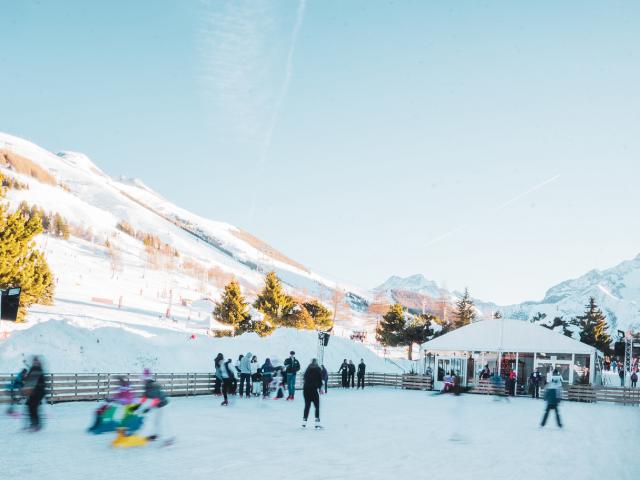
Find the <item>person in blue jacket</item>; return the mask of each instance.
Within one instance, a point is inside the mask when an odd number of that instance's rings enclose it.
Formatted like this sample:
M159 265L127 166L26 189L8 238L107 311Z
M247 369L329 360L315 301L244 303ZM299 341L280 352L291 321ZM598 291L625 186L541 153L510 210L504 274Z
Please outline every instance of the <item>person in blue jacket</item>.
M15 377L12 382L7 385L7 390L9 393L10 398L10 402L7 411L7 415L15 415L15 405L19 404L20 396L20 392L24 385L24 380L27 373L27 369L22 369Z

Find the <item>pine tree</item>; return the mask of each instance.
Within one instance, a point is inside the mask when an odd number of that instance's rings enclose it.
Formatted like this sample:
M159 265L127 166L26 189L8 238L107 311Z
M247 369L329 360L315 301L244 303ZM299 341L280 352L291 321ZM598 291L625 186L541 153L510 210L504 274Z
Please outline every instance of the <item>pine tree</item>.
M313 318L303 303L295 304L295 305L286 312L283 317L280 326L301 329L315 329L315 323Z
M466 288L462 298L456 301L456 310L454 314L455 318L453 324L454 329L468 325L474 321L476 316L474 304L469 292L468 288Z
M214 319L226 325L233 326L236 331L247 327L246 323L250 315L248 311L248 305L241 292L240 285L236 280L232 280L229 284L226 285L222 294L220 301L215 303L213 314ZM244 327L241 327L244 321Z
M588 306L586 305L584 314L576 317L580 328L580 341L593 346L605 353L610 351L611 338L607 331L608 327L605 315L597 305L594 297L590 297Z
M324 331L330 330L333 326L333 313L320 302L316 299L309 301L302 304L309 313L313 320L313 328Z
M295 304L293 298L285 293L279 279L274 272L269 272L265 277L265 283L264 287L253 304L255 308L264 314L266 318L272 325L277 326L282 325L286 317Z
M401 344L403 337L406 324L405 315L402 306L397 303L390 306L386 314L383 316L376 329L376 338L382 345L389 346L397 346Z
M54 287L53 276L42 252L36 250L34 238L42 232L42 219L37 215L33 216L27 215L19 210L9 214L6 205L0 203L0 288L22 287L18 320L22 321L26 313L26 309L34 303L51 304L53 300ZM0 198L4 198L4 189L0 189Z
M412 360L413 345L416 344L420 345L433 337L434 332L431 326L432 322L436 320L435 316L425 313L413 318L408 322L406 323L404 331L404 342L408 348L408 359Z

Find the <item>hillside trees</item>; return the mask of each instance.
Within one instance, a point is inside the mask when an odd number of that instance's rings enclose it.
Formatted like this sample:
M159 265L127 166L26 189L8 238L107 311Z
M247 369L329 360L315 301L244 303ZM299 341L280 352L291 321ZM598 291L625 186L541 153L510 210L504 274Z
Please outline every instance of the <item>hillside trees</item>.
M268 335L273 330L269 324L252 319L248 308L248 304L241 292L239 283L234 279L225 286L223 293L219 302L216 302L213 313L213 317L219 322L233 327L235 336L248 332L255 332L262 336Z
M6 205L0 202L0 289L16 287L21 287L20 306L17 320L22 321L26 313L26 309L34 303L51 304L53 300L54 288L54 280L43 253L35 248L34 238L43 231L42 226L42 220L39 215L27 216L19 209L12 213L8 213ZM0 188L0 199L4 198L4 189Z

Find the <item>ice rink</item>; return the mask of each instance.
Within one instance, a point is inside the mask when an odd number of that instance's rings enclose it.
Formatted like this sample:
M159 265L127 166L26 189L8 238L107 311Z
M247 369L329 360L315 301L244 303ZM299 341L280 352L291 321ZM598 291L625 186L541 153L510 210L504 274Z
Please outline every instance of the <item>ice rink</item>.
M46 428L38 434L21 432L21 420L3 416L0 422L1 455L0 468L4 479L78 479L107 480L136 478L193 480L223 478L261 479L449 479L590 479L601 478L640 479L640 469L634 449L640 439L640 411L636 408L617 405L564 402L559 406L565 427L559 430L552 416L544 430L538 426L544 409L544 401L521 398L506 401L478 395L441 396L426 392L389 389L380 387L357 391L330 390L321 400L323 431L303 430L300 425L303 406L301 391L294 402L233 398L231 407L221 408L218 397L173 398L164 410L165 432L176 437L176 443L168 448L153 444L138 448L116 449L110 447L111 434L95 436L85 433L98 403L92 402L45 406Z

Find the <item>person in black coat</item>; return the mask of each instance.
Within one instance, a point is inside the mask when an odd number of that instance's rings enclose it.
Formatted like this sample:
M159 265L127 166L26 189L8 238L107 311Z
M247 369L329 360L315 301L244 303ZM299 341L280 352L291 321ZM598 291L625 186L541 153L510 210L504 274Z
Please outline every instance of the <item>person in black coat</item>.
M295 352L291 351L289 356L284 362L286 376L286 380L288 389L288 394L287 400L294 400L295 392L296 375L300 368L300 364L297 358L295 358Z
M348 388L348 381L349 367L348 363L346 359L345 358L338 372L339 373L341 374L341 384L343 388Z
M25 395L27 399L26 401L30 422L29 428L33 431L39 431L41 428L41 424L39 412L40 405L46 394L45 381L45 375L40 361L38 357L33 357L32 364L27 374L24 383Z
M315 415L316 427L319 427L320 417L320 407L319 390L322 386L322 371L315 358L313 359L304 374L303 394L305 402L303 417L303 425L305 427L310 409L311 403L313 403L315 408Z
M539 393L540 385L542 381L542 376L538 368L533 372L532 372L529 378L532 398L539 398Z
M358 366L357 373L357 388L361 388L364 389L364 381L365 377L366 365L363 360L362 358L361 361Z
M348 386L351 388L355 388L355 378L356 368L354 363L350 360L349 359L348 370Z
M327 370L323 364L321 367L323 384L324 386L324 392L326 395L328 388L328 383L329 375Z

